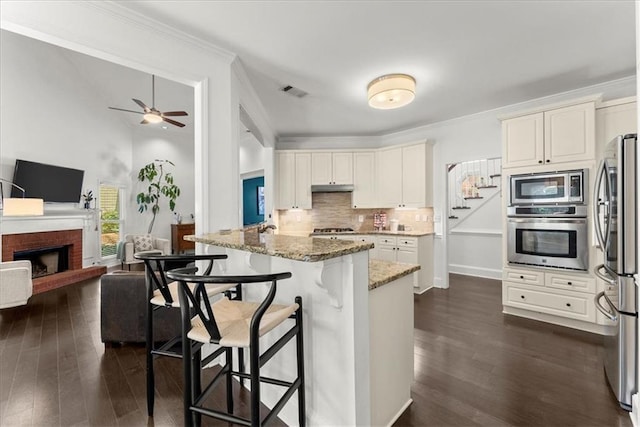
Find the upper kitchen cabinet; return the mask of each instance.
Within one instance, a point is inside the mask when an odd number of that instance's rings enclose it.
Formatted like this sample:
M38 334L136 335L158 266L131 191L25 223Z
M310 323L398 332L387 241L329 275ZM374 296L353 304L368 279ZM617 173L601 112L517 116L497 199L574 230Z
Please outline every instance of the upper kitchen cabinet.
M591 160L595 159L595 102L582 103L502 120L503 158L503 168L521 167L572 162L576 161Z
M349 152L313 152L311 155L312 185L330 185L353 184L353 154Z
M353 155L353 180L354 188L352 198L353 208L375 208L379 207L377 203L376 186L376 165L375 167L376 156L374 151L368 152L355 152Z
M276 203L276 209L311 209L312 205L311 194L311 154L306 152L295 153L293 152L282 151L276 153L276 176L277 182L276 186L278 195Z
M596 110L596 156L599 160L605 147L611 140L617 136L632 133L637 133L637 106L635 97L629 97L601 103Z
M377 150L376 170L378 198L378 207L385 208L402 208L406 207L417 208L431 206L432 202L432 144L426 143L422 143L404 146Z

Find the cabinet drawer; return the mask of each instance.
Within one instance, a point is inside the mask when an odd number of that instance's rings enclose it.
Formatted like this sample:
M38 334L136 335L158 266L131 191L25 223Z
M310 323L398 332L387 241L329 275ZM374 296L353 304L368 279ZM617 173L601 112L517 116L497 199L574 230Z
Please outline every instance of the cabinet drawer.
M377 241L380 246L395 246L396 244L396 237L380 236L379 236Z
M552 273L546 273L545 278L545 286L552 288L570 290L590 293L595 295L596 289L595 278L574 276Z
M534 311L591 322L595 322L595 307L592 296L582 295L579 294L569 295L543 292L535 289L529 289L512 284L506 284L505 288L506 292L503 303L507 305Z
M417 246L417 238L407 237L397 237L397 243L398 247L411 248L416 248Z
M531 285L544 286L544 273L534 271L522 270L504 269L503 274L503 280L511 282L524 284Z

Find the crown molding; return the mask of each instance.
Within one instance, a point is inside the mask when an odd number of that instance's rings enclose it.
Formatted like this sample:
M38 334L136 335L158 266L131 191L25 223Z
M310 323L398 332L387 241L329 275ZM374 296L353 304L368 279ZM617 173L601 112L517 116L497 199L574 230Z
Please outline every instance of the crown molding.
M129 8L125 5L112 1L93 1L77 2L80 5L93 8L122 21L129 25L133 25L147 32L151 32L170 39L176 39L182 42L203 50L215 55L221 60L231 64L237 56L234 52L229 51L214 44L197 37L191 35L183 31L151 18Z

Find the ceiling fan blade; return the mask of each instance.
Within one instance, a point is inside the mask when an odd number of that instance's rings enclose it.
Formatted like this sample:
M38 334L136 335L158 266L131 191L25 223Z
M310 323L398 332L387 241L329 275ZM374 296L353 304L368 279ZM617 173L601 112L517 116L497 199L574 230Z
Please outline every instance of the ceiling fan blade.
M142 124L148 124L149 122L145 119L144 119L139 123Z
M145 113L150 111L151 109L145 105L142 101L135 99L131 99L142 108L143 108Z
M174 120L163 117L163 121L164 121L173 125L180 127L184 127L185 125L185 124L178 122Z
M115 107L107 107L110 109L127 112L139 114L144 114L143 112L130 110L126 109L119 108Z
M184 111L172 111L168 112L165 112L161 114L164 116L169 116L167 117L174 116L188 116L188 113Z

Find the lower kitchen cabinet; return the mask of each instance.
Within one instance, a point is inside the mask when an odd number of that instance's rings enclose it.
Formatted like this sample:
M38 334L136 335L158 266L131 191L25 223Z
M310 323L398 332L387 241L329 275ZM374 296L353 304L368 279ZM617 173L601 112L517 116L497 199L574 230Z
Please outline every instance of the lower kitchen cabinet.
M375 258L382 260L420 265L421 269L414 274L414 291L421 292L430 288L433 286L433 235L411 237L407 236L402 236L378 235L376 242L376 251Z
M597 292L597 284L595 279L587 274L570 274L554 271L544 271L540 269L526 269L504 268L503 273L503 306L510 307L571 319L597 324L606 324L597 313L594 302L594 298ZM561 320L555 323L562 324Z

